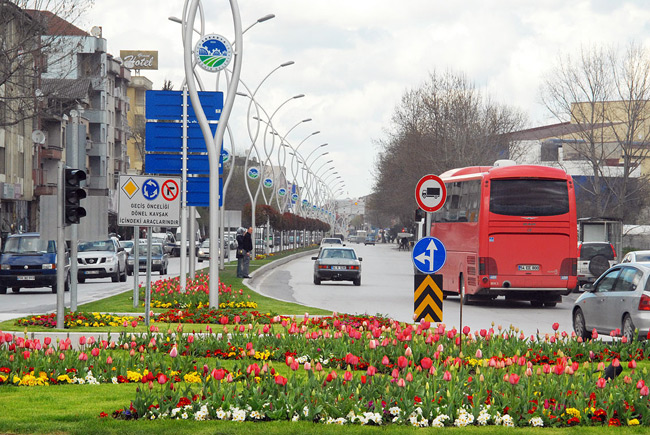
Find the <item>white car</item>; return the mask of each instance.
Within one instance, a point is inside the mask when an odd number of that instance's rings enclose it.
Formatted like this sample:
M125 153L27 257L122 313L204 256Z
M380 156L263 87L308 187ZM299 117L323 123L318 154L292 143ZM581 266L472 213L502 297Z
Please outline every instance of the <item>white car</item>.
M113 282L125 282L127 279L127 274L126 261L127 253L116 238L112 238L104 240L83 242L78 242L78 253L77 257L78 269L77 275L79 283L84 283L87 278L99 278L110 277Z
M340 247L338 248L345 246L340 238L324 238L321 240L320 247L321 249L325 247Z

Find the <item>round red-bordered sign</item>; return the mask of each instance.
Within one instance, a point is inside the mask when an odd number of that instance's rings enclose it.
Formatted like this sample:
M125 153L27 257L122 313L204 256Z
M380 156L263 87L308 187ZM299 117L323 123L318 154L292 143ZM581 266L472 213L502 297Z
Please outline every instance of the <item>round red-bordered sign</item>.
M429 174L422 177L416 185L415 194L416 202L421 209L427 212L434 212L439 210L445 203L447 194L444 182L436 175Z
M162 195L164 199L168 201L172 201L177 198L180 191L178 185L175 180L167 180L162 184L161 191Z

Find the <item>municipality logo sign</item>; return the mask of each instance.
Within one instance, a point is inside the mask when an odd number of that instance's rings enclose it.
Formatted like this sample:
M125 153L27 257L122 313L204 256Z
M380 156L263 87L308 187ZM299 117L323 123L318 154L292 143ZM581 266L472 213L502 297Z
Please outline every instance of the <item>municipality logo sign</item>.
M256 179L260 176L260 172L258 168L254 167L252 167L248 169L248 174L247 172L248 177L252 179Z
M279 196L284 197L287 193L287 189L283 188L279 188L277 192Z
M232 47L228 40L222 36L217 34L210 34L199 40L195 47L195 55L199 66L203 69L210 72L217 72L227 67L231 60L233 55Z
M273 185L273 180L270 178L265 178L263 182L264 187L267 188L271 188Z

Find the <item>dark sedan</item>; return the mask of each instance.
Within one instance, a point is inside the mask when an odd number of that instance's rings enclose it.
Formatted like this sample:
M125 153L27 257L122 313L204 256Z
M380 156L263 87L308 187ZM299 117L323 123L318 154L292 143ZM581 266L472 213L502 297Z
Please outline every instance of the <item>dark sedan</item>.
M168 254L165 253L162 244L151 244L151 271L158 271L161 276L167 274L168 266ZM147 267L147 244L140 244L138 248L139 262L139 271L146 271ZM134 257L131 253L127 259L127 271L128 275L132 275L134 271Z
M320 285L322 280L345 281L352 281L355 286L361 285L361 264L362 258L357 257L355 250L352 248L340 247L323 247L317 257L311 257L315 260L313 280L315 285Z

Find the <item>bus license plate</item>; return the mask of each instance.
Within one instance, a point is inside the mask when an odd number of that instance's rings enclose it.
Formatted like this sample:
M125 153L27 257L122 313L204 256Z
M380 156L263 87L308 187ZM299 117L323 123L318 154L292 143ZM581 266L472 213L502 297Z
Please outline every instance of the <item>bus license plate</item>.
M518 270L521 271L539 271L540 267L539 265L518 265Z
M33 276L17 276L17 280L20 281L34 281L35 279L35 277Z

